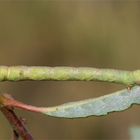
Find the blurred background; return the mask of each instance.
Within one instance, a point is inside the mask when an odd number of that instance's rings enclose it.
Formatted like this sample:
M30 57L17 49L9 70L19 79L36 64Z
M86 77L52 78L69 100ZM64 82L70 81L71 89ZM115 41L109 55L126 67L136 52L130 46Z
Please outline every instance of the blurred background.
M0 2L0 65L4 65L53 66L87 66L101 68L111 68L127 70L133 70L140 69L140 64L139 60L140 56L140 1L122 1L124 0L108 1L97 0L93 1L80 0L78 1L68 0L34 1L1 1ZM21 116L27 119L28 126L33 135L36 140L47 140L45 139L56 140L60 139L64 140L68 139L79 140L94 139L92 140L105 139L110 139L119 140L130 139L129 132L129 128L140 124L140 108L136 105L124 112L117 113L113 113L103 117L91 117L84 119L68 120L70 119L60 119L29 112L16 111ZM125 88L125 86L115 84L94 82L71 82L37 81L28 81L24 82L0 82L0 93L9 93L17 99L26 103L38 106L53 106L67 102L96 97L103 95ZM0 116L0 140L11 140L11 130L7 121L1 113Z

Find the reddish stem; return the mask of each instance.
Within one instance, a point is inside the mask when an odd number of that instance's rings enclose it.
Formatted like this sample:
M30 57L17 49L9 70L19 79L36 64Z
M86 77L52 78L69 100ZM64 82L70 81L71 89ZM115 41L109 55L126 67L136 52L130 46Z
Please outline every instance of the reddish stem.
M28 105L16 100L13 98L8 94L2 94L4 95L0 95L0 104L1 104L6 107L11 108L17 108L29 111L34 112L40 113L47 112L47 109L43 107L38 107L30 105Z

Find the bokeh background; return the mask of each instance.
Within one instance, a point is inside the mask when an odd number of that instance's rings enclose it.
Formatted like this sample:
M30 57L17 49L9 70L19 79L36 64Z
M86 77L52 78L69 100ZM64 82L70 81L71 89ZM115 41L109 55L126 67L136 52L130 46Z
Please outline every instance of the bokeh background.
M101 68L111 68L129 70L133 70L140 69L140 64L139 60L140 56L140 1L125 1L121 0L111 1L100 0L92 1L81 0L77 1L71 0L55 0L49 1L45 0L29 1L1 1L0 2L0 65L10 65L59 66L87 66ZM95 140L102 139L113 139L119 140L130 139L129 128L140 124L140 108L136 105L128 110L118 113L113 113L103 117L91 117L84 119L79 119L73 120L53 118L34 113L17 111L19 115L27 119L28 126L33 135L36 140L47 140L45 139L56 140L60 139L64 140L68 139L81 140L91 139ZM96 97L125 88L124 86L115 84L94 82L75 82L33 81L35 82L28 81L24 82L0 82L0 92L12 94L17 99L26 103L38 106L51 106L61 104L67 102ZM1 113L0 116L0 140L11 140L11 129L7 121Z

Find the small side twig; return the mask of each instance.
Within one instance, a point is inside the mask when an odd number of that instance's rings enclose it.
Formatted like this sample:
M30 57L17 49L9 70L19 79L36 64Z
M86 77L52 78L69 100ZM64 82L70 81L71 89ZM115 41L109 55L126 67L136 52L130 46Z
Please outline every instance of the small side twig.
M9 108L5 106L1 107L0 106L0 110L4 115L7 119L11 125L13 129L14 133L14 140L17 140L19 136L24 140L33 140L33 138L26 128L25 125L20 118L19 119L12 108Z

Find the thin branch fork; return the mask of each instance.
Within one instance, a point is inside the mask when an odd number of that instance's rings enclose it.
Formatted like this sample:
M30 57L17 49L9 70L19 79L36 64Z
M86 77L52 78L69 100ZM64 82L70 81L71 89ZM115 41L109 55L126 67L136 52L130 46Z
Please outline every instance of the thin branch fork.
M24 121L15 114L14 109L13 107L10 107L3 105L2 100L4 98L0 98L0 111L2 112L9 122L13 129L14 137L14 138L12 139L17 140L19 136L24 140L33 140L33 137L32 136L28 131L25 125Z

